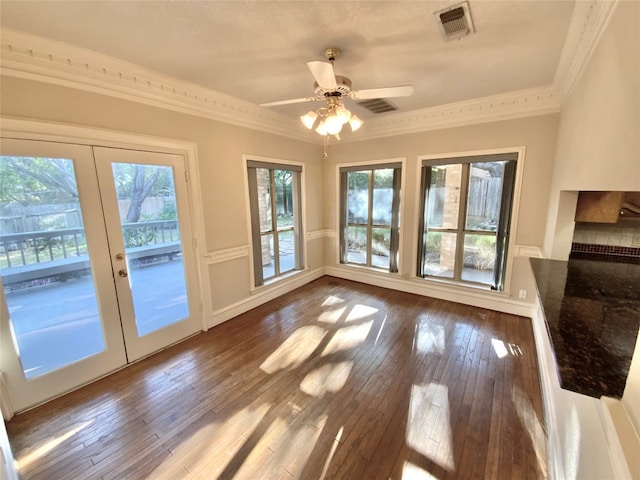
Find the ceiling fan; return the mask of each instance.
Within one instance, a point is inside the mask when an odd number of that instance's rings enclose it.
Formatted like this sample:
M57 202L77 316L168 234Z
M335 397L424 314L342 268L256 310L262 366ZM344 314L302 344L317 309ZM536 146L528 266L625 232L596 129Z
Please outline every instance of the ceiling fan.
M315 80L314 87L314 96L259 104L265 107L326 100L326 105L315 111L311 111L300 117L301 121L309 130L316 126L315 131L321 135L334 135L339 139L338 135L345 124L349 123L353 131L357 130L363 123L358 117L347 110L343 103L343 99L361 100L410 96L413 92L413 86L409 85L352 91L352 83L349 78L335 74L333 63L340 55L342 51L338 48L333 47L325 49L324 55L329 62L313 61L306 63Z

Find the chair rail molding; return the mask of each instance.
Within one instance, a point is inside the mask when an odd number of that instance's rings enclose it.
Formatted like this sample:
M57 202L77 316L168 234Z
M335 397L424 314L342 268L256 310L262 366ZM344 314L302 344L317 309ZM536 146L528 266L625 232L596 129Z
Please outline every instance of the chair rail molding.
M322 238L335 236L335 231L330 229L321 229L323 230L318 230L307 232L306 236L308 240L312 240Z
M208 252L204 255L206 262L210 265L248 256L250 250L248 244L243 246L234 247L226 249Z

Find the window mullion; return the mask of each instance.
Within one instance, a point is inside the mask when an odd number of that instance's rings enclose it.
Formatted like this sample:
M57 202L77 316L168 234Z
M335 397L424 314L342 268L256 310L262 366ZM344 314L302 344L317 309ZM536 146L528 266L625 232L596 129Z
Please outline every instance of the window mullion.
M462 166L460 190L459 207L458 223L456 243L456 249L454 273L454 279L458 280L462 280L462 272L464 265L464 242L466 222L467 204L468 196L470 164L463 164Z
M276 199L277 194L275 187L275 174L273 169L269 169L270 198L271 218L271 226L274 249L274 274L276 277L280 275L279 248L279 242L277 226Z
M373 170L369 170L368 195L368 211L367 234L366 264L367 265L372 267L372 242L373 220L373 180L374 176L373 174Z

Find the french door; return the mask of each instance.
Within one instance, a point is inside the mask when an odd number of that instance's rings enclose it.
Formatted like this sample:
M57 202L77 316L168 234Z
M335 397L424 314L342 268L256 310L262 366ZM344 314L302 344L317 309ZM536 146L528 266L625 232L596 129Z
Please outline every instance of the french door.
M37 141L3 139L0 149L0 275L2 282L0 301L0 364L13 410L19 411L75 388L199 331L202 324L194 305L199 305L184 159L181 155Z

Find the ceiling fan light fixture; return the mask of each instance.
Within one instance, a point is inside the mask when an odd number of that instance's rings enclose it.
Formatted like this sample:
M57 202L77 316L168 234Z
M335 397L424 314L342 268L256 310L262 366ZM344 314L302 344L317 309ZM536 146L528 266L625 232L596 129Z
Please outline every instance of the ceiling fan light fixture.
M353 114L350 118L348 122L353 132L357 130L362 126L363 122L357 115Z
M336 109L336 114L339 119L342 123L343 125L347 123L350 119L352 115L350 111L346 109L343 104L340 104Z
M325 136L328 134L325 120L323 119L318 125L315 130L319 135Z
M318 117L318 113L314 111L309 111L308 113L300 117L300 119L306 128L310 130L312 129Z
M333 113L328 114L324 121L324 125L327 133L331 135L336 135L341 131L343 124L344 124L339 116L335 112L331 112Z

